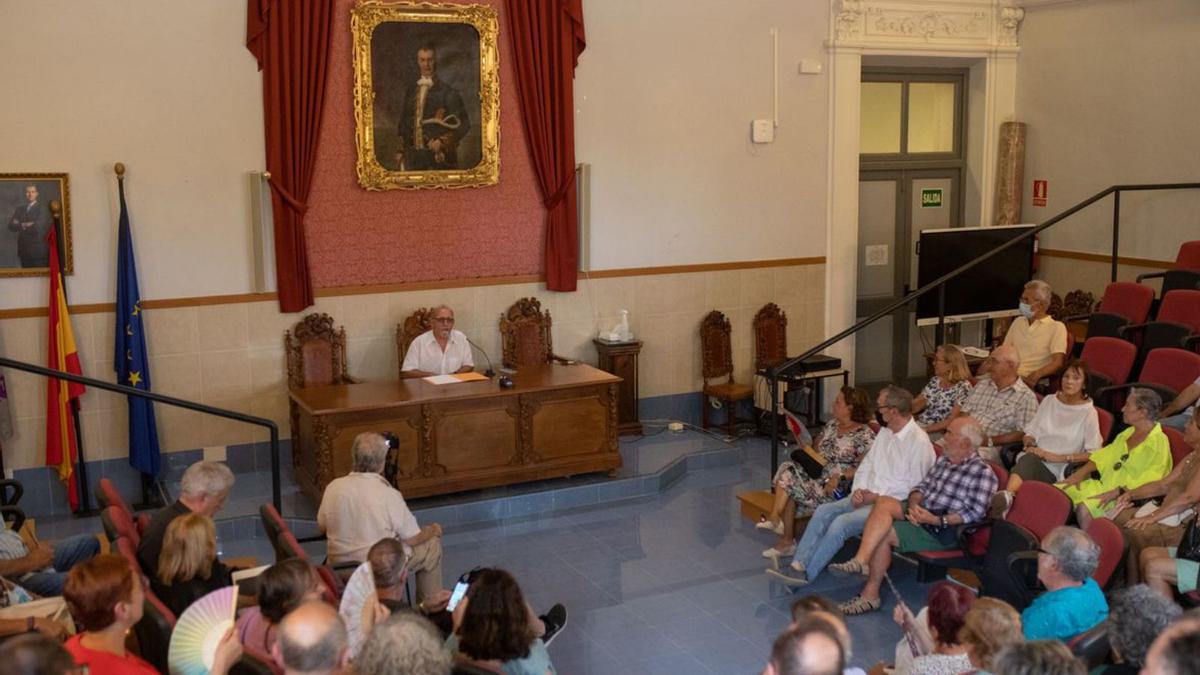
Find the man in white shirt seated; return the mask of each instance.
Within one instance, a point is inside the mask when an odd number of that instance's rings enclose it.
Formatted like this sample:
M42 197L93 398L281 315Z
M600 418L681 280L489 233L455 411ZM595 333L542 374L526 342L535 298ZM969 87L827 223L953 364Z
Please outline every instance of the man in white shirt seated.
M837 501L821 505L812 516L796 549L789 570L766 569L768 574L792 586L804 585L816 578L849 538L862 533L873 504L882 496L902 501L924 477L936 460L933 447L925 431L917 424L912 415L913 396L910 392L894 385L890 385L881 390L877 398L877 408L885 425L878 433L870 449L864 457L854 476L851 495Z
M352 472L330 482L323 494L317 517L318 525L327 536L327 553L330 564L365 561L370 548L381 539L391 537L400 541L409 560L408 568L417 578L417 602L432 601L443 591L441 567L442 558L441 525L433 523L421 528L399 491L392 487L381 474L384 468L388 447L386 439L378 433L366 432L356 436L352 450Z
M1042 280L1032 280L1025 285L1019 303L1020 316L1014 320L1006 334L1003 345L1015 348L1020 356L1018 374L1028 387L1033 388L1041 380L1058 373L1066 362L1068 337L1065 324L1052 318L1047 314L1052 298L1051 286ZM991 364L986 362L980 368L979 375L988 374Z
M474 367L471 346L464 333L454 329L455 318L453 310L444 304L433 309L432 322L432 329L414 338L406 354L401 370L401 376L407 378L415 378L428 376L470 372Z

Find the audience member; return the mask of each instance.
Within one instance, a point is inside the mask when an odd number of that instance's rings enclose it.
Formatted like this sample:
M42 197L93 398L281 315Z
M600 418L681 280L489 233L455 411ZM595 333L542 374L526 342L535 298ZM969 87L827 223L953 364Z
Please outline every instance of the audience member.
M1087 671L1083 663L1075 657L1062 642L1050 640L1017 643L1002 648L994 659L993 675L1086 675Z
M411 611L399 611L374 626L355 662L356 672L373 675L445 675L450 673L453 659L448 651L444 649L443 640L438 630L430 621Z
M923 478L935 461L935 453L927 435L911 417L912 395L904 389L891 385L880 391L877 400L877 409L884 423L855 474L850 496L817 507L796 548L789 570L768 569L767 573L790 585L804 585L817 578L847 539L862 532L873 505L881 498L896 500L904 499Z
M365 432L355 438L352 450L352 472L330 482L323 494L317 517L318 526L327 534L329 564L364 561L372 545L384 538L396 538L402 542L409 568L416 576L418 602L433 601L443 589L441 567L442 559L441 526L435 523L420 527L399 491L392 487L382 475L388 448L386 440L379 433Z
M319 601L309 601L287 614L278 625L278 637L272 653L275 662L282 664L286 675L333 675L347 666L348 657L346 628L336 610L326 603Z
M12 638L0 644L0 675L76 675L78 669L72 657L59 640L38 632L34 632Z
M935 352L933 362L934 375L915 399L913 405L913 413L919 413L916 419L919 425L929 434L940 433L947 427L955 408L965 402L971 390L971 374L964 352L956 345L949 344L938 347Z
M1186 387L1161 411L1159 420L1162 425L1180 430L1183 430L1188 420L1200 407L1197 403L1200 398L1200 376L1194 382Z
M215 528L211 518L201 513L190 513L171 522L166 531L159 559L159 568L151 583L152 588L161 601L178 616L197 599L215 590L232 585L231 570L217 559Z
M1003 345L1015 347L1020 355L1019 375L1028 387L1032 388L1041 380L1059 372L1066 359L1068 337L1065 324L1052 318L1047 314L1052 298L1052 291L1049 284L1040 280L1033 280L1026 284L1020 299L1019 308L1021 315L1014 320L1006 334Z
M1013 346L1005 345L993 349L989 358L991 376L980 379L964 402L957 410L955 415L969 415L979 422L983 435L980 451L987 460L999 461L999 452L996 446L1020 442L1024 435L1024 429L1035 417L1038 405L1036 394L1018 377L1019 353Z
M1000 600L985 597L977 600L968 612L958 636L961 644L965 646L972 666L978 672L988 672L994 669L994 657L1004 647L1024 641L1020 616L1012 606Z
M31 631L37 631L55 639L62 640L67 636L67 626L62 622L42 617L35 617L31 619L24 618L0 619L0 638L19 634ZM21 586L0 577L0 608L14 607L35 600L34 596Z
M838 675L844 671L845 659L839 638L834 627L827 620L810 616L789 626L774 642L764 675Z
M1103 675L1136 675L1145 663L1147 654L1154 639L1183 613L1177 605L1144 585L1136 585L1114 592L1109 599L1110 612L1107 621L1107 635L1115 664L1102 669Z
M68 571L76 565L95 557L100 551L99 541L94 535L88 534L77 535L54 543L39 542L30 528L23 528L19 533L7 527L0 526L0 576L14 580L32 592L42 596L61 596Z
M928 594L926 607L920 612L920 616L914 616L903 604L897 604L893 614L894 619L914 641L920 653L914 655L906 637L898 646L895 672L900 675L954 675L971 668L967 645L960 643L959 636L967 614L975 603L975 595L967 588L944 580L934 585Z
M841 675L866 675L866 671L861 668L850 665L853 655L853 642L852 637L844 618L836 604L821 595L807 595L796 599L791 606L792 624L798 624L810 617L827 621L834 628L842 650L844 666Z
M1105 619L1108 613L1108 606L1102 591L1091 577L1099 562L1100 548L1084 531L1077 528L1060 526L1048 533L1041 543L1037 560L1037 577L1047 590L1022 612L1023 631L1027 640L1041 640L1045 639L1066 640L1090 629Z
M1059 484L1075 505L1080 526L1086 528L1093 518L1101 517L1117 505L1117 499L1126 492L1166 477L1172 468L1169 440L1155 420L1162 403L1158 394L1149 389L1136 387L1131 389L1122 411L1123 420L1131 426L1117 435L1113 442L1091 454L1090 460ZM1093 472L1099 472L1099 478L1090 478Z
M1200 562L1177 556L1177 547L1152 547L1143 550L1140 564L1145 583L1165 597L1173 600L1176 588L1180 593L1189 593L1197 590L1200 580Z
M536 636L530 621L528 606L515 579L507 572L497 569L483 569L475 577L463 598L453 611L454 631L445 644L459 663L474 668L501 670L508 675L542 675L555 672L544 642Z
M177 518L192 513L200 513L212 519L224 505L235 481L233 473L225 464L218 462L202 461L190 465L182 476L179 500L155 513L142 536L137 555L143 570L148 576L155 577L159 568L159 558L168 526Z
M257 605L243 610L238 618L236 626L241 643L264 654L272 655L279 624L285 616L305 602L322 600L324 588L316 572L308 561L296 558L281 561L269 567L258 576L257 591Z
M1176 546L1181 540L1200 500L1200 431L1200 408L1190 416L1184 431L1184 439L1193 450L1164 478L1144 484L1121 495L1112 510L1117 514L1113 519L1121 527L1128 546L1126 562L1127 583L1132 586L1140 581L1140 565L1142 551L1150 548ZM1151 501L1139 507L1134 506L1134 502L1162 496L1161 504Z
M1141 672L1145 675L1200 675L1200 658L1196 658L1200 651L1200 616L1196 616L1190 611L1187 615L1173 623L1154 640L1147 655L1145 666Z
M1011 506L1014 495L1024 481L1030 480L1047 483L1064 481L1067 464L1088 461L1091 452L1100 448L1104 440L1100 433L1098 413L1085 390L1088 372L1086 364L1078 359L1071 361L1063 371L1060 391L1041 400L1034 417L1024 430L1024 449L1017 457L1005 490L998 492L993 499L992 514L996 517L1003 517Z
M819 478L812 478L801 463L789 460L781 464L774 477L774 503L771 513L757 524L757 528L775 531L780 537L776 545L763 551L763 556L770 558L793 555L795 549L794 522L796 517L809 517L819 505L834 501L834 494L842 479L852 480L863 457L870 448L876 436L867 424L872 416L867 392L847 385L841 389L832 406L832 417L814 443L815 448L799 449L795 452L816 452L826 461Z
M840 606L844 614L853 615L879 610L880 604L880 587L891 561L893 548L900 552L944 550L957 545L956 526L976 522L984 518L988 502L997 487L997 479L993 471L977 454L981 433L979 423L967 416L952 420L945 438L946 450L926 476L913 490L904 504L892 497L881 497L875 504L864 529L861 543L855 556L846 562L831 566L840 571L868 575L868 580L861 593Z

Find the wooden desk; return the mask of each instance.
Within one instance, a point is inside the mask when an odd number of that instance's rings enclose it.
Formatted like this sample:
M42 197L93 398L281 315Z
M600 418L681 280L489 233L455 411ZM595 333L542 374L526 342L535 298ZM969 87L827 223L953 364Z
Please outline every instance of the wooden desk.
M400 439L397 468L393 481L407 498L427 496L596 471L612 471L622 466L618 446L618 389L621 379L586 365L527 366L512 376L515 386L505 391L492 380L435 386L419 379L316 387L291 390L299 438L293 439L294 476L304 492L318 502L326 484L350 471L352 440L362 431L392 432Z

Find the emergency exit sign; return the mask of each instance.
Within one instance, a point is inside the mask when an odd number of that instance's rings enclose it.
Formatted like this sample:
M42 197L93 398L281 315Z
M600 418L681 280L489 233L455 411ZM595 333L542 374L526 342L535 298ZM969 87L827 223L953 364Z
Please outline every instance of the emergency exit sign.
M921 208L940 208L943 204L943 189L926 188L921 190Z

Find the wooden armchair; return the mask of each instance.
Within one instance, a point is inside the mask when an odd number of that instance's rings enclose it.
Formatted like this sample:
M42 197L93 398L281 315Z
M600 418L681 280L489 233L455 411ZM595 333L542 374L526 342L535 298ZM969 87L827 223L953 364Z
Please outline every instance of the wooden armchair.
M347 374L346 351L346 337L344 328L334 330L332 317L324 313L314 313L306 316L285 333L284 341L289 389L336 384L346 384L359 382ZM298 412L295 402L289 400L292 439L298 438ZM294 461L299 455L294 453Z
M768 303L761 308L755 316L753 322L754 340L754 367L756 371L762 371L787 359L787 316L775 303Z
M408 350L413 340L417 337L432 329L432 322L433 308L419 308L396 327L396 342L398 358L397 364L401 379L403 376L403 364Z
M542 311L539 300L531 297L518 300L502 315L499 324L502 342L502 353L503 365L508 368L517 369L527 365L543 364L555 362L570 364L570 360L554 355L552 345L552 322L549 310Z
M704 428L710 427L709 418L709 399L714 398L720 401L727 412L726 427L727 434L732 435L736 420L735 405L738 401L750 399L753 395L753 388L748 385L735 383L733 376L730 321L720 312L713 309L703 320L700 327L703 387L702 408L702 423ZM713 380L726 378L724 383L709 383Z

